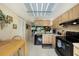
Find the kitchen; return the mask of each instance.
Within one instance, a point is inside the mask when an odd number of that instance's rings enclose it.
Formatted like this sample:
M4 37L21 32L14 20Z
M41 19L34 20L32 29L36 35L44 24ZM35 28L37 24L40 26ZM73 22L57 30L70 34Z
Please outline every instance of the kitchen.
M58 54L56 55L63 56L78 56L79 55L78 50L79 52L79 47L78 46L79 42L78 38L79 40L79 24L78 26L79 22L79 17L78 19L79 15L79 4L77 4L77 5L71 8L62 14L60 15L52 21L52 25L51 22L51 21L44 19L46 20L42 20L42 19L38 17L39 18L35 18L37 19L35 20L33 25L34 31L32 29L34 36L33 34L34 42L33 40L35 46L36 45L40 45L43 47L41 48L46 48L51 49L49 48L54 48L56 53ZM46 27L48 28L45 28Z

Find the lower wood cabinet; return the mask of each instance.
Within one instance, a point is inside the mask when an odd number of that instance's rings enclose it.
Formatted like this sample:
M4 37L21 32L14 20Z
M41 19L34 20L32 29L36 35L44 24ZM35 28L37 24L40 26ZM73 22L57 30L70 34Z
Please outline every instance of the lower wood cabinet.
M42 42L44 44L52 44L53 47L55 47L56 39L55 40L55 35L51 34L43 34L42 39L43 39Z
M42 43L45 44L52 44L52 34L43 34L43 38Z
M79 56L79 47L74 46L73 52L74 50L73 55L75 56Z
M56 43L56 35L52 35L52 44L55 49Z

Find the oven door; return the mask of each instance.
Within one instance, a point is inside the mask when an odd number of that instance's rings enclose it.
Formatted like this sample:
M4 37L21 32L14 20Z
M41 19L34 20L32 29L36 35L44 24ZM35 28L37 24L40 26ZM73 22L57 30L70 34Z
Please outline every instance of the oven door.
M74 51L72 49L74 48L71 46L74 46L70 43L61 38L56 38L56 50L58 55L66 56L70 56L74 54L72 52Z
M37 45L42 45L42 35L35 35L35 37L34 44Z

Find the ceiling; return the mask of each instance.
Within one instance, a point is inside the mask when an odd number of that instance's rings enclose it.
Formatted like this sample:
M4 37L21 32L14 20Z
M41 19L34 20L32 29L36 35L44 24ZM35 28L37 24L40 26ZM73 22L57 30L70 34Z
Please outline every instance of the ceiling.
M53 20L57 17L71 8L77 4L78 3L3 3L3 5L4 5L14 12L20 17L27 21L32 21L36 18L34 17L39 17L51 20Z

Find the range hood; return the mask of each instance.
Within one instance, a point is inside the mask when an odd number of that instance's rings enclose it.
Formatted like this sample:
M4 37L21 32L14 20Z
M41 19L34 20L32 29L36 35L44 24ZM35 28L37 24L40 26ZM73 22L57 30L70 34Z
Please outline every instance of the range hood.
M79 18L76 18L76 19L64 22L59 24L60 25L78 25L79 23Z

